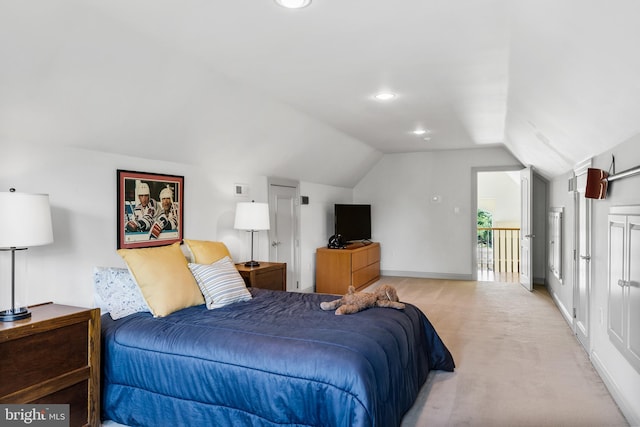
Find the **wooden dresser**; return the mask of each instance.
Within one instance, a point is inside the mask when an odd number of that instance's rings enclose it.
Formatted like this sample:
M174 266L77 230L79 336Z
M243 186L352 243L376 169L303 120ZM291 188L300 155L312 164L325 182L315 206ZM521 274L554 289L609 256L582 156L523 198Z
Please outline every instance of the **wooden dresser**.
M0 403L11 404L70 404L70 426L100 426L100 309L88 309L48 303L29 308L32 314L31 318L10 322L0 322Z
M369 244L357 243L348 245L346 249L331 249L324 247L316 249L316 293L344 294L348 291L348 287L352 285L358 290L378 280L380 276L380 243L374 242Z

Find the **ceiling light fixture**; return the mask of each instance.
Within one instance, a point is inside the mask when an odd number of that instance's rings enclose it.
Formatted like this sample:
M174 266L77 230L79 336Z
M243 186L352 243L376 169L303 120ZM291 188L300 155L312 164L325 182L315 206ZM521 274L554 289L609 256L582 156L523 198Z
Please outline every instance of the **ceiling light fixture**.
M385 101L394 99L397 96L393 93L389 92L383 92L376 94L375 97L378 101L379 100Z
M423 135L427 133L427 131L422 129L417 129L413 131L413 134L418 135L418 136Z
M303 8L307 6L311 3L311 0L275 0L276 3L281 6L286 8L295 9Z

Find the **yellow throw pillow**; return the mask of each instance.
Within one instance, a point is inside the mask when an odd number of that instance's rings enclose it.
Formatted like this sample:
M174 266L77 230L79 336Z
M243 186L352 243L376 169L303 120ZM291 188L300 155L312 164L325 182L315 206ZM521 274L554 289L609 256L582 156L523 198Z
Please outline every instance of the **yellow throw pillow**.
M188 262L180 248L180 242L171 245L158 247L130 249L118 249L118 253L126 262L147 303L155 317L164 317L178 310L192 306L204 304L204 298L188 266Z
M192 240L184 239L184 241L193 256L193 262L197 264L211 264L227 256L231 259L231 256L225 244L221 242L212 241Z

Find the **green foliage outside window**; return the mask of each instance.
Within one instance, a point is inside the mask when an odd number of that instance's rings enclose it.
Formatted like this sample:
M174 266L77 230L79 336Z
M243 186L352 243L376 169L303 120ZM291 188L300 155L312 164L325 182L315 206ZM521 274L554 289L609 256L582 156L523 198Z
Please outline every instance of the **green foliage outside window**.
M478 208L477 217L477 228L492 228L492 214L489 212ZM491 230L478 230L477 235L478 243L491 246Z

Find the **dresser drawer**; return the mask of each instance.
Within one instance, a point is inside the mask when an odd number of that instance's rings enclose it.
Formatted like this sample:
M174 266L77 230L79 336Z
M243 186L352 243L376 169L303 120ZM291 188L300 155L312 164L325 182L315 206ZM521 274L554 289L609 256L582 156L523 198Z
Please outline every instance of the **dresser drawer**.
M357 289L373 281L379 277L380 265L379 261L354 272L352 274L352 285Z

